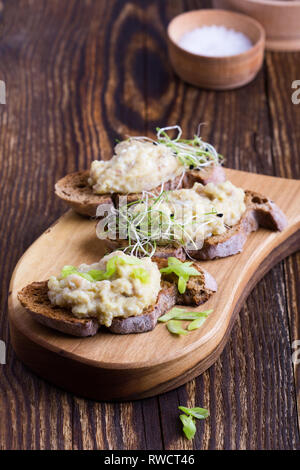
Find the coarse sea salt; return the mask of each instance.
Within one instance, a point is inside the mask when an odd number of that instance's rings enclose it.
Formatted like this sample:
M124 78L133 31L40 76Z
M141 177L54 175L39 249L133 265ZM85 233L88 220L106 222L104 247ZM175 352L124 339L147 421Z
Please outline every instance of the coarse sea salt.
M212 25L210 26L204 26L196 28L184 34L179 41L179 46L191 53L207 56L220 57L236 55L246 51L252 47L252 42L246 35L233 29L228 29L223 26Z

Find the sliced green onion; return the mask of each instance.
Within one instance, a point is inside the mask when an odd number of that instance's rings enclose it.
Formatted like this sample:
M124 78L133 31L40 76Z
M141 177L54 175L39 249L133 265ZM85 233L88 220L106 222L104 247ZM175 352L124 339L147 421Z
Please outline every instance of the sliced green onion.
M206 320L208 315L211 313L212 313L213 309L211 309L206 311L204 316L197 319L196 319L189 324L187 328L190 331L192 331L201 327Z
M188 319L195 319L200 317L195 314L199 312L188 312L183 309L175 307L162 316L157 320L160 322L167 322L172 319L183 320L187 318ZM189 317L192 316L192 318Z
M196 426L194 418L192 416L188 416L184 414L181 414L179 417L183 425L183 431L186 437L190 440L194 438L196 431Z
M177 407L182 411L188 415L198 419L204 419L208 417L209 415L209 411L206 409L198 407L190 408L189 408L182 406Z
M117 258L119 258L116 256L111 258L107 261L106 267L106 271L105 273L107 277L109 277L113 276L116 271Z
M189 324L187 328L190 331L192 331L201 327L206 320L206 317L202 317L204 318L200 318L196 319Z
M99 270L91 270L89 271L88 272L89 276L91 276L91 277L95 282L103 280L107 278L106 275L105 271Z
M170 320L166 325L169 331L174 334L180 335L184 335L188 334L188 331L182 328L182 325L180 321L174 320Z
M116 256L111 259L116 258L117 258L117 263L123 265L137 265L143 263L141 262L143 261L138 258L133 256L124 258L120 256Z
M169 257L168 260L168 265L177 265L181 266L182 264L182 262L177 258L173 257ZM192 265L192 262L187 262L184 264L188 265Z
M92 276L87 272L88 273L82 272L77 271L76 274L85 279L91 282L95 282Z
M178 281L178 290L180 294L182 294L186 291L187 279L181 276L179 276Z
M61 278L63 279L70 275L74 273L77 273L77 268L73 266L69 265L67 265L63 267L61 271Z
M177 320L196 320L200 319L205 318L213 311L212 309L204 311L199 312L197 311L187 311L182 308L179 308L175 307L158 319L159 322L167 322L172 319Z
M93 269L87 272L83 272L79 271L76 267L69 265L64 266L61 272L61 278L63 279L67 277L72 274L75 274L91 282L95 282L108 279L112 277L115 273L117 268L117 264L122 265L133 265L140 264L142 261L135 257L129 258L125 258L116 255L111 258L107 261L106 267L106 271L98 270ZM148 282L149 278L149 274L143 267L133 268L133 276L139 279L143 282Z
M175 318L179 313L183 311L183 309L180 309L175 307L165 314L160 317L159 317L158 321L161 322L166 322L170 320Z
M199 276L200 272L195 268L191 266L193 262L183 262L173 257L168 257L168 266L159 270L163 274L168 274L175 273L178 277L178 290L181 295L186 291L186 286L190 276Z
M85 273L78 271L78 269L76 267L72 266L64 266L61 272L61 278L64 279L70 275L73 274L79 275L81 277L86 279L90 281L94 281L93 280L92 276L89 275L89 273Z
M138 279L143 283L148 283L150 278L150 275L148 271L142 267L134 267L132 270L131 276L134 278Z

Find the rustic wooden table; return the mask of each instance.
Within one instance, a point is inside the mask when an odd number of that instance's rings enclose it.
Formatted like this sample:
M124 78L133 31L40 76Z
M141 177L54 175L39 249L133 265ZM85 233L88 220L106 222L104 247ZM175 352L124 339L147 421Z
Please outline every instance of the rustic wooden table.
M127 134L151 134L156 126L180 123L186 135L192 135L199 122L207 122L201 133L226 156L227 167L290 178L300 177L300 106L291 102L291 83L300 77L300 53L267 53L263 69L253 83L237 91L227 92L203 91L183 83L172 73L167 56L165 31L168 20L182 11L210 5L210 2L191 0L9 0L1 1L0 78L6 81L8 104L0 106L1 160L1 219L1 303L0 338L7 342L7 363L0 366L0 449L292 449L299 448L299 432L297 420L297 399L300 407L300 368L292 364L292 342L300 338L299 323L300 292L299 287L300 254L295 254L277 265L254 289L243 308L226 347L219 360L202 376L172 392L146 400L116 404L94 402L75 397L39 379L17 360L10 345L6 305L9 280L15 264L24 250L66 209L53 194L53 183L65 173L87 167L93 159L110 157L115 138L120 138ZM209 408L211 417L200 424L194 442L183 439L177 409L178 403L197 404Z

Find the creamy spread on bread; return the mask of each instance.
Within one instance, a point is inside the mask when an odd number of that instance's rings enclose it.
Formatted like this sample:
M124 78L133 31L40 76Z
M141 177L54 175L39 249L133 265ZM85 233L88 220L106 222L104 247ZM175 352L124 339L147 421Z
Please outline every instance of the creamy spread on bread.
M216 184L212 183L205 185L196 182L192 189L183 189L167 192L162 196L158 202L150 203L151 213L151 225L160 224L161 230L158 240L159 244L170 243L169 233L173 240L179 240L182 245L189 245L189 249L193 249L193 243L197 240L197 248L200 249L204 240L214 235L219 235L225 233L228 227L236 224L240 219L246 209L245 202L245 194L243 190L235 186L229 181ZM143 204L140 203L128 209L135 212L144 212ZM159 224L155 218L159 217ZM170 233L171 229L174 233Z
M82 264L77 270L82 273L87 273L93 270L105 270L108 262L111 258L116 257L124 262L116 262L116 269L113 275L107 279L93 282L75 273L70 274L66 277L60 276L51 276L48 282L48 297L53 305L69 308L77 318L97 318L99 323L109 327L114 317L125 318L142 314L144 309L155 304L160 290L161 275L157 266L149 257L138 259L132 256L127 255L119 250L103 257L99 262L90 265ZM146 282L134 275L135 267L147 273Z
M196 183L194 189L203 197L208 198L218 214L223 214L222 221L224 225L231 226L235 225L240 219L246 209L245 200L245 193L243 189L237 187L227 180L227 181L216 184L210 183L204 186L200 184Z
M90 176L88 180L89 185L93 187L93 192L97 194L114 193L121 193L125 194L130 193L141 192L145 190L151 190L183 173L185 168L176 157L170 148L161 144L154 144L151 142L140 141L137 139L131 138L116 145L115 149L115 153L111 160L105 161L93 161L90 170Z

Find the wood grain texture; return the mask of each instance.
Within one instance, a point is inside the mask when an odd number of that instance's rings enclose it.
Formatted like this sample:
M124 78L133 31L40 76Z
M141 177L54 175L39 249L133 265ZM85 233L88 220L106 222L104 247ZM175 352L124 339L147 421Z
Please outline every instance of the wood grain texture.
M85 168L93 158L109 158L114 140L128 133L152 133L156 126L180 123L186 135L192 134L200 121L208 124L202 127L202 137L212 142L225 156L229 167L277 176L300 178L300 107L291 103L291 82L299 78L300 54L267 53L264 67L253 83L237 91L223 93L205 92L184 84L174 76L167 59L165 29L170 18L183 11L210 6L210 1L190 0L142 1L100 0L8 0L1 3L0 76L7 84L7 106L0 106L1 234L1 302L0 337L7 342L7 364L1 366L0 395L0 449L134 449L186 448L205 449L296 449L300 442L297 422L296 393L300 385L299 369L291 363L292 341L299 338L299 253L279 264L261 281L248 298L231 335L230 340L218 362L201 376L178 389L158 397L125 404L98 403L74 397L37 378L16 359L10 346L6 303L9 279L17 260L28 246L65 210L53 194L53 183L65 173ZM209 408L212 417L200 424L195 440L191 443L182 438L177 408L178 403L189 406L195 404Z

